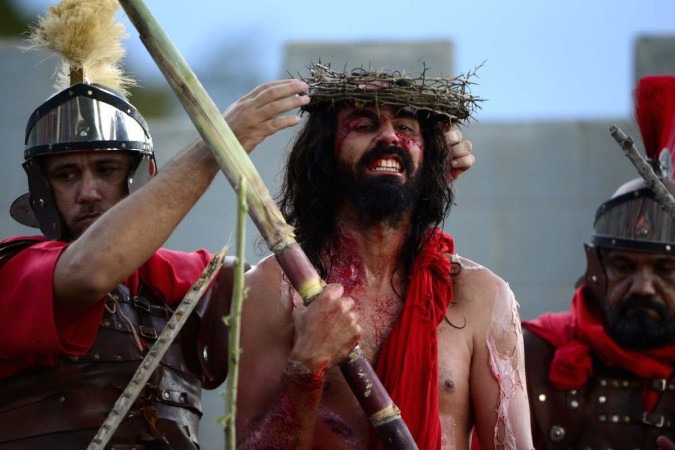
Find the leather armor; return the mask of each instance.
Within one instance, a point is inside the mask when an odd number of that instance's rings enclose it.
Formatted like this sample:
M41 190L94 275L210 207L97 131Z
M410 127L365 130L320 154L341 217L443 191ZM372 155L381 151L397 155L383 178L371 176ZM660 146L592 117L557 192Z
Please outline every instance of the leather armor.
M138 296L130 296L128 289L121 285L109 294L96 341L88 353L80 357L63 357L58 367L33 369L22 372L0 382L0 450L39 449L82 449L86 448L118 398L131 379L141 361L173 313L163 302L153 298L151 290L143 285ZM197 345L200 314L193 313L170 348L106 448L123 449L199 449L197 441L198 423L202 414L201 409L202 366ZM198 306L203 311L208 299L204 298Z
M606 367L595 358L593 375L580 389L566 390L556 390L548 380L549 367L555 351L554 347L525 328L524 334L527 380L535 441L538 449L579 449L586 450L609 449L657 449L656 438L662 434L675 441L675 376L670 379L644 379L619 369ZM643 394L644 390L653 390L659 393L659 399L653 411L645 412L643 406Z

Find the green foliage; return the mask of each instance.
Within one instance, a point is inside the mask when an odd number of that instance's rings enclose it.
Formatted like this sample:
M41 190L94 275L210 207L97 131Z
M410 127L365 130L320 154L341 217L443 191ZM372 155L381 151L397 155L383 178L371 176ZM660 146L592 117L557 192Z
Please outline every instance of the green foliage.
M26 31L28 23L31 19L23 16L20 11L15 2L10 0L0 1L0 37L9 38L14 38L19 37Z
M174 96L172 91L167 87L163 87L146 83L142 86L130 88L130 101L143 115L147 119L153 119L167 117L171 115L179 105Z

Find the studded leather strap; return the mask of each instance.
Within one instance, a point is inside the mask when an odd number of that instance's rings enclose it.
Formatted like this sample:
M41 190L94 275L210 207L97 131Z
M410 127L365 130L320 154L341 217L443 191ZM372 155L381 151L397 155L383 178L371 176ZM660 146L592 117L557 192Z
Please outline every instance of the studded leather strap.
M656 437L663 434L675 440L675 380L645 380L628 373L608 368L595 360L593 377L583 386L575 390L562 391L554 389L548 381L548 371L554 351L553 347L529 331L524 329L526 356L528 394L530 399L534 434L538 449L605 449L609 448L656 449ZM657 390L660 394L660 399L655 409L649 412L644 412L642 398L645 389Z

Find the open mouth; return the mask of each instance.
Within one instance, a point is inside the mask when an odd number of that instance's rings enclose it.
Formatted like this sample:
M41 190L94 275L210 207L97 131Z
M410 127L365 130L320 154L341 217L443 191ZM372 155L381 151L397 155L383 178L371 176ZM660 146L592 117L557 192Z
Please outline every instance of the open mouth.
M394 157L384 157L386 158L377 159L371 163L368 167L369 171L394 174L398 174L403 172L403 163Z

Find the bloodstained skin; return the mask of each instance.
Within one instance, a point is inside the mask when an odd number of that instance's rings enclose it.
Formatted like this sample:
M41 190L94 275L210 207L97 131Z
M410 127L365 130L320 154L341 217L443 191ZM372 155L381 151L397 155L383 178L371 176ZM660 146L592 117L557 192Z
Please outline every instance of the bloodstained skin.
M361 132L355 128L364 120L361 118L355 118L346 121L338 132L335 141L335 148L339 154L342 147L342 142L353 132ZM413 137L407 135L398 130L395 133L399 142L399 146L410 153L410 148L415 145L419 147L420 151L424 151L424 142L423 137L419 134ZM381 122L378 126L378 128L392 121L390 118L382 114L380 117Z
M406 136L399 132L396 133L399 140L401 148L402 148L410 153L410 147L414 145L418 146L422 152L424 149L424 143L422 137L412 137Z
M328 283L341 283L345 290L350 296L357 287L363 287L364 283L363 263L358 251L358 246L356 240L352 237L343 232L339 232L338 242L334 245L333 250L330 255L330 272L327 277Z
M364 328L364 333L359 344L371 362L375 360L382 342L388 335L403 304L402 299L395 293L380 295L369 293L370 288L367 276L364 269L363 261L360 255L357 242L352 231L342 229L338 226L337 238L328 257L330 258L329 273L327 277L327 283L340 283L345 289L345 294L353 298L355 302L355 308L359 315L359 321ZM375 276L378 282L384 284L396 283L392 279L381 280L382 277Z
M268 412L262 419L263 425L260 429L277 430L273 433L266 433L252 445L243 445L239 447L246 450L251 449L268 448L275 449L292 448L296 445L297 431L309 407L320 399L323 389L323 380L328 367L320 367L316 373L304 373L297 370L287 369L282 375L282 384L286 383L290 385L290 389L281 391L286 393L279 399L276 407ZM305 401L298 404L298 398L305 398L301 395L294 395L300 391L312 393ZM312 429L306 432L313 432Z

